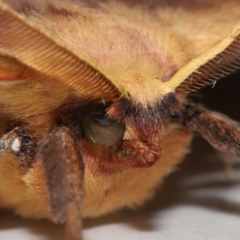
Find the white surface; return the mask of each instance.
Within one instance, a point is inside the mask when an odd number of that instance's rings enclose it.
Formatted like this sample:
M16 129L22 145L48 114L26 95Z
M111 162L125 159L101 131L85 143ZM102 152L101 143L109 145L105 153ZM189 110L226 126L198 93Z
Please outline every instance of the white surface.
M84 240L144 240L148 239L155 240L215 240L240 240L240 170L234 170L231 180L226 180L225 173L218 164L211 161L213 152L209 151L209 147L205 144L201 142L199 149L196 149L197 154L190 156L187 162L180 168L184 169L174 174L166 181L161 192L156 196L154 200L148 203L145 207L134 212L130 211L124 211L120 213L116 213L106 217L84 221ZM0 240L63 240L64 236L63 225L56 226L48 221L40 220L24 220L21 218L5 212L0 212Z

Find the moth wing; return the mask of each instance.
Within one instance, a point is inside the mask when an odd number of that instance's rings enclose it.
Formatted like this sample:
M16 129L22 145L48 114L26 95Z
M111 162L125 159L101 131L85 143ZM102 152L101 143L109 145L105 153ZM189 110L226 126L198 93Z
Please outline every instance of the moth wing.
M170 81L165 83L172 89L175 89L176 92L183 93L189 93L195 91L213 83L232 73L240 68L240 22L228 37L227 37L217 45L199 56L191 61L187 64L174 75Z
M25 18L13 10L4 3L0 2L0 33L1 37L0 42L0 47L4 49L5 48L19 61L23 64L63 84L74 89L81 96L89 99L102 97L106 100L112 100L117 98L121 95L118 89L117 84L114 80L108 78L100 66L99 66L86 56L83 54L76 51L67 45L62 43L57 39L42 31L36 28L33 24L28 22Z

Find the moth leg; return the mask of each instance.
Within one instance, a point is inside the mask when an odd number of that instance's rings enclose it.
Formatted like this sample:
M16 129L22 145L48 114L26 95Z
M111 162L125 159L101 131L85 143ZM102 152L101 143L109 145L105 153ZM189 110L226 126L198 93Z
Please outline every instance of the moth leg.
M43 161L43 164L46 177L50 203L50 212L52 220L56 223L66 223L66 230L67 240L78 240L82 239L82 230L81 209L83 197L83 186L84 166L82 156L78 145L66 127L56 127L43 142L39 154Z
M226 116L222 114L215 112L209 111L200 106L192 104L185 104L181 110L172 114L172 120L175 121L180 122L199 134L211 144L212 146L220 151L225 152L232 155L236 157L240 160L240 124L237 122L232 120Z
M7 149L11 149L13 152L18 158L22 167L27 168L27 169L31 167L34 161L35 157L35 149L36 145L31 136L25 129L20 127L16 127L16 128L2 136L0 139L0 154L7 150Z

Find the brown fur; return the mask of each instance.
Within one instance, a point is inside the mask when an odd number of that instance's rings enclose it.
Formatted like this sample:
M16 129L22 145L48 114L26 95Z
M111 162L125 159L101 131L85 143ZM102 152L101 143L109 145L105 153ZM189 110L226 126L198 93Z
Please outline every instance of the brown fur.
M21 5L23 1L15 1L5 0L22 13L39 28L43 29L79 51L87 55L104 69L108 76L116 80L132 101L146 107L154 105L159 98L164 96L165 90L161 83L169 80L173 74L194 57L216 44L229 33L240 18L240 4L236 1L197 1L192 6L192 1L180 1L172 0L170 6L163 0L158 8L156 0L154 8L147 8L132 1L130 5L117 1L107 2L91 1L91 5L84 1L69 1L65 0L43 1L40 7L32 7L33 3ZM85 196L83 204L83 217L90 217L98 216L126 206L133 208L141 205L152 196L155 190L164 177L173 171L188 151L191 133L183 127L171 124L167 128L164 137L159 143L162 149L162 156L152 167L139 169L133 168L128 168L115 174L105 174L94 171L97 161L83 149L83 157L86 165L85 182ZM72 91L58 82L37 77L25 82L20 82L14 85L1 85L0 92L0 100L1 114L0 131L5 132L15 126L20 125L26 128L37 142L52 130L56 122L54 111L65 102ZM19 165L18 160L11 151L6 151L0 157L0 206L12 209L19 214L30 217L49 217L45 174L43 172L41 159L37 159L35 165L25 174ZM6 46L2 46L0 41L0 52L7 54L14 54ZM132 136L129 129L125 136ZM57 5L49 7L49 2Z

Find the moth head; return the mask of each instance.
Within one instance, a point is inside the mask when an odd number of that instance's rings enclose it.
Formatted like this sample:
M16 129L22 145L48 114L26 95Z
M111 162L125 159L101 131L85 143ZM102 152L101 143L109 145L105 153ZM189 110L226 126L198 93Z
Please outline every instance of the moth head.
M171 110L180 107L175 94L189 92L210 83L232 71L232 67L237 58L233 55L227 58L232 49L239 45L239 27L226 39L215 48L190 62L173 76L166 79L150 78L146 79L140 74L130 74L131 78L118 78L113 72L108 71L86 53L75 49L51 35L41 30L1 3L1 13L2 19L0 27L4 33L1 37L1 45L7 45L12 54L1 53L7 73L12 65L6 63L12 59L17 72L21 72L22 81L34 74L40 74L42 78L46 77L51 81L55 81L69 90L69 94L55 111L56 123L69 125L76 136L86 145L89 153L94 152L95 157L100 154L108 159L116 158L116 162L123 157L134 159L140 158L147 164L134 164L138 166L150 166L160 157L160 150L159 143L164 133L164 126L171 115ZM229 66L228 70L223 69L221 74L221 66ZM1 79L6 79L6 75L3 70ZM13 77L7 76L7 80L12 83ZM170 76L177 70L172 69ZM148 71L144 67L141 71ZM151 70L151 63L148 63ZM150 157L150 161L145 160ZM91 151L93 147L95 151Z
M165 105L173 105L174 97L167 96L171 91L165 89L161 80L157 79L146 79L135 71L132 74L130 69L125 71L131 72L128 77L119 79L114 72L108 71L92 58L84 52L78 51L67 44L63 43L56 38L40 30L3 4L1 4L1 8L3 20L1 24L1 28L4 34L1 40L2 46L6 46L11 49L11 53L2 54L2 58L5 63L6 72L9 72L12 65L16 66L16 72L21 72L21 77L14 75L7 77L2 73L2 79L12 83L12 79L17 78L22 81L31 79L33 72L40 75L40 78L47 78L51 81L54 81L70 90L66 98L55 111L56 121L60 124L65 124L70 126L79 138L92 142L97 145L96 149L107 149L100 146L110 146L118 144L118 149L121 149L120 143L128 140L129 146L124 148L126 154L131 152L135 148L145 142L152 143L157 146L163 133L163 128L164 122L169 116L169 111ZM156 160L160 150L153 146L153 153L158 152L154 158ZM137 157L147 150L146 146L140 149L145 149L138 152ZM130 141L134 141L134 147L131 151ZM99 130L99 133L95 134L95 130ZM90 148L92 148L92 144L89 144ZM121 157L120 153L117 158ZM169 103L166 99L170 99Z
M139 75L136 66L142 67L137 63L133 71L124 68L117 71L110 71L103 67L95 58L78 48L74 48L30 23L22 16L18 14L0 2L0 30L1 34L0 43L0 86L10 86L17 83L22 89L30 84L33 93L40 85L49 87L53 85L60 90L48 89L48 93L52 91L48 99L54 98L51 104L46 104L46 100L39 98L47 107L39 113L42 123L35 117L35 109L28 105L28 111L20 104L16 101L12 101L15 107L8 111L14 115L15 111L24 118L28 112L27 120L33 114L32 122L27 125L34 128L38 125L43 126L43 132L39 131L33 137L39 146L39 154L36 158L41 159L46 177L50 202L50 212L52 220L56 222L66 222L68 235L77 235L81 226L81 208L83 192L83 176L90 175L99 176L111 176L115 173L131 167L150 167L157 161L161 159L161 139L164 134L164 129L175 109L183 107L177 99L179 95L194 91L223 77L239 67L239 26L222 42L214 48L195 59L179 70L170 64L165 73L165 78L157 77L149 73L146 78L144 72L159 72L151 65L161 68L162 60L168 58L162 57L159 61L154 58L142 59L150 68L138 68L144 73ZM122 76L121 71L130 71L129 77L118 77L116 72ZM44 98L45 92L35 91ZM142 62L137 57L134 62ZM28 129L31 135L34 129ZM88 172L84 175L84 166ZM60 14L66 14L61 9ZM158 47L151 45L157 51ZM109 65L114 66L114 62Z

